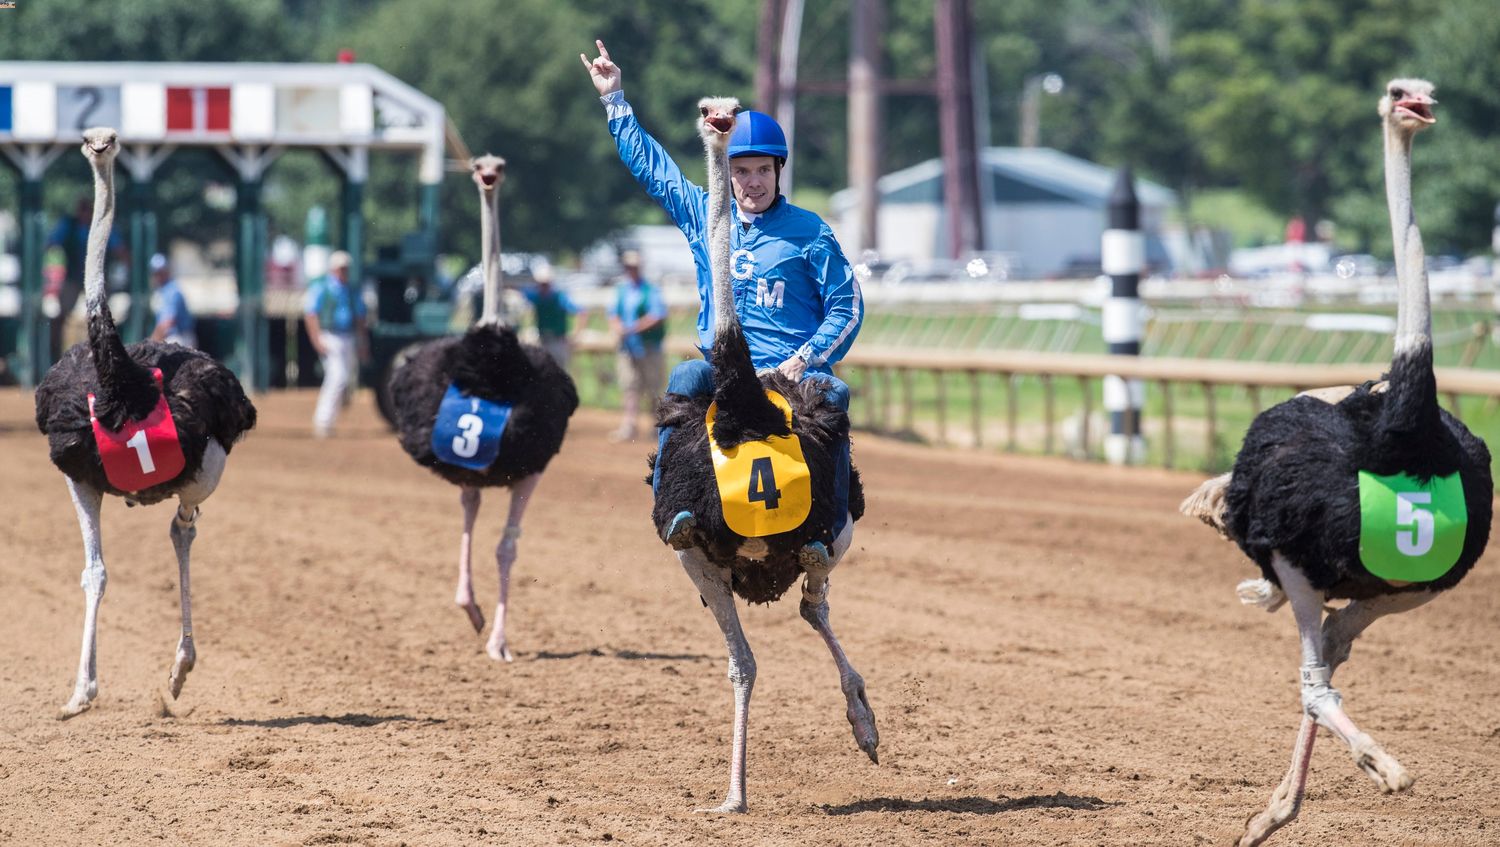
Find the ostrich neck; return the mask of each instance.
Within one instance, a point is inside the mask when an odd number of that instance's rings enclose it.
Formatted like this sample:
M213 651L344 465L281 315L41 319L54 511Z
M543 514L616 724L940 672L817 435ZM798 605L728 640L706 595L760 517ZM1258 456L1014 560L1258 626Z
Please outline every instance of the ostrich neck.
M92 162L94 173L94 211L87 241L84 269L86 308L89 314L98 313L105 300L105 277L104 266L109 238L112 230L114 193L112 162L102 162L95 158Z
M706 147L706 157L708 192L709 256L712 274L715 336L725 333L738 320L735 313L730 271L731 259L732 195L728 177L727 150L709 143Z
M1411 183L1411 156L1412 134L1398 131L1388 123L1384 133L1386 189L1392 228L1394 259L1397 274L1398 298L1395 350L1398 354L1418 345L1431 345L1431 322L1429 289L1425 266L1425 252L1412 206Z
M502 323L503 313L502 280L500 255L499 190L497 186L487 194L481 190L482 254L481 266L483 279L482 324Z

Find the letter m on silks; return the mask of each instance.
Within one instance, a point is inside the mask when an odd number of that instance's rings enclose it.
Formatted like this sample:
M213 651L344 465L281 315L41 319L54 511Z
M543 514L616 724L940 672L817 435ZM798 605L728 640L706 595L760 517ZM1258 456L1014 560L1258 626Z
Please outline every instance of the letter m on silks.
M1358 477L1361 516L1360 557L1364 566L1371 574L1391 582L1404 583L1430 582L1443 576L1456 564L1462 552L1467 529L1468 516L1462 483L1459 474L1431 478L1424 484L1408 474L1381 476L1360 470Z

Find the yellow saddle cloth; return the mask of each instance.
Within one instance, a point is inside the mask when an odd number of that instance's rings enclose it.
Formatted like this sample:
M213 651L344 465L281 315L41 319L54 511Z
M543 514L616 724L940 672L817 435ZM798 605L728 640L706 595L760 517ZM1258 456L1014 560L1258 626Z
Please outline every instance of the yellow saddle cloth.
M746 537L763 537L797 529L806 519L811 509L811 479L799 439L795 433L742 444L724 451L712 439L718 404L712 403L706 414L710 450L726 524L733 532ZM792 414L789 402L776 391L767 390L766 395L784 414L790 427Z

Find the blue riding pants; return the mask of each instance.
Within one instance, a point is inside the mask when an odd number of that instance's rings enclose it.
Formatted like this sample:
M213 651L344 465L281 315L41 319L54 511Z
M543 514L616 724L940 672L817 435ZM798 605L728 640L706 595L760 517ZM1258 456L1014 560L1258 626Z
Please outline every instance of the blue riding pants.
M681 362L671 371L666 388L666 393L690 396L708 396L714 392L712 366L704 359L693 359ZM831 532L835 538L843 529L848 517L849 482L851 463L849 441L845 440L839 448L834 484L836 520ZM803 379L818 379L824 383L824 395L842 411L847 412L849 403L849 389L846 383L831 374L821 373L808 373ZM660 477L660 459L673 427L660 427L657 460L652 479L653 493L657 489Z

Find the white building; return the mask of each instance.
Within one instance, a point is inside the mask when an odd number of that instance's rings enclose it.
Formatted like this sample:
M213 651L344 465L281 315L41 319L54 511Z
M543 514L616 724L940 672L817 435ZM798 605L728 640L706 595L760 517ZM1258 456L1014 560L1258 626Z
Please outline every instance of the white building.
M1115 170L1048 148L991 147L982 152L982 189L986 198L984 251L1009 254L1010 275L1034 278L1091 276L1098 273L1101 235L1105 228L1108 198L1116 178ZM925 263L946 254L947 234L942 185L943 167L941 159L932 159L885 176L877 182L881 197L878 226L880 260ZM1161 238L1163 215L1177 204L1174 192L1150 181L1137 179L1137 194L1142 206L1142 226L1146 233L1147 264L1154 269L1169 269L1171 264ZM832 196L833 224L842 244L855 262L858 245L857 211L853 189L845 189Z

